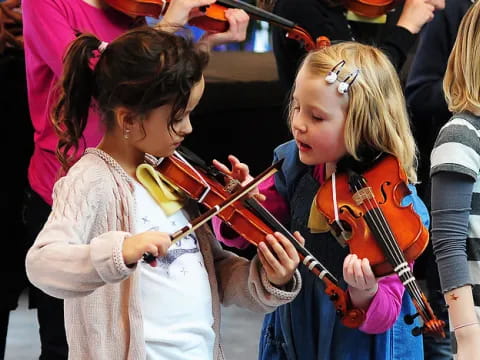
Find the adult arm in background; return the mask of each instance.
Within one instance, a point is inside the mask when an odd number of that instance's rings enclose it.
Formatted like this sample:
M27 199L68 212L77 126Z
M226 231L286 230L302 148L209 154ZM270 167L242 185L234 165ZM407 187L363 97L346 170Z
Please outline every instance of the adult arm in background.
M173 0L170 4L165 14L156 26L161 29L167 31L174 31L178 30L178 26L182 26L186 24L188 20L198 16L204 15L199 9L206 5L214 4L215 0ZM217 33L206 32L200 41L206 44L211 48L218 45L230 42L240 42L246 40L246 32L249 21L249 16L244 10L238 9L226 9L225 16L228 22L228 28L225 32Z
M332 41L345 41L354 40L355 34L352 34L349 24L345 16L345 9L341 6L330 6L323 0L277 0L274 9L274 13L290 20L302 27L315 39L319 36L326 36ZM387 31L381 42L378 46L384 50L398 71L401 69L406 59L407 54L413 45L416 38L415 34L421 29L424 24L432 19L435 7L441 9L444 4L444 0L406 0L397 24ZM297 69L306 52L299 42L285 38L285 30L274 27L272 31L273 48L278 70L280 82L285 89L289 90L293 85Z
M419 131L424 130L430 132L435 129L434 138L438 133L439 129L451 116L444 98L442 84L449 56L455 40L459 25L463 16L471 4L471 0L458 0L454 1L447 1L445 10L437 12L432 21L426 25L420 35L419 43L408 75L406 87L406 97L409 108L413 114L415 128Z
M432 175L432 243L438 266L441 283L450 316L450 320L453 329L459 327L455 332L458 348L457 354L459 359L474 359L480 351L478 339L480 335L480 324L475 312L472 290L472 279L469 272L467 252L468 222L471 208L473 185L475 180L470 176L460 173L444 171ZM466 324L473 324L468 326L460 327Z
M22 5L24 20L24 33L35 34L35 41L31 41L29 45L30 49L40 54L44 61L59 79L62 73L64 53L71 42L75 39L77 29L73 29L69 23L65 14L65 10L53 0L24 0ZM182 0L173 0L165 15L159 23L163 25L162 30L167 31L174 31L179 28L165 26L165 24L174 24L178 26L183 26L188 20L193 9L205 5L211 4L215 0L196 0L192 1ZM230 28L226 33L215 34L208 44L215 45L222 42L235 41L241 41L242 35L246 33L246 27L248 23L248 16L242 11L235 11L227 13L227 19L229 20Z

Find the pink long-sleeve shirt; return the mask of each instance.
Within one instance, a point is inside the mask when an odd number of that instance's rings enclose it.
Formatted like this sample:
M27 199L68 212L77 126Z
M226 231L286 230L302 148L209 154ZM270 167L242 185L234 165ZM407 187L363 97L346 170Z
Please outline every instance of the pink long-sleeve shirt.
M55 152L58 139L52 127L50 113L56 98L54 87L62 73L63 65L63 57L68 46L75 38L75 32L84 32L93 33L103 41L109 42L127 30L132 25L132 19L110 8L103 9L97 8L81 0L22 0L22 7L24 25L25 55L29 108L34 131L34 150L28 170L28 177L30 185L50 206L52 202L51 197L53 186L59 175L60 165L55 156ZM99 116L91 110L84 136L84 143L80 145L79 154L83 153L85 147L96 146L101 138L102 132L100 128Z
M359 329L365 333L376 334L384 332L392 326L397 319L401 309L403 293L405 289L398 276L394 275L384 277L378 280L378 290L371 302L366 312L366 317L364 322ZM288 206L284 198L280 195L276 189L274 181L274 177L271 177L259 185L259 191L266 196L268 200L263 203L264 207L272 213L279 221L283 222L288 218L289 212ZM219 240L228 246L242 249L247 247L250 243L242 237L231 238L227 238L222 235L221 226L222 222L219 218L215 217L212 222L213 228L216 235ZM316 166L313 172L313 176L319 183L323 183L324 175L323 166Z

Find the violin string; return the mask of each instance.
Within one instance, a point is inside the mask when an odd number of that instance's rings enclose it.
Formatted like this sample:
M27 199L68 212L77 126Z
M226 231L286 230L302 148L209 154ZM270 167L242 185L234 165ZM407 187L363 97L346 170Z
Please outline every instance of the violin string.
M383 233L382 236L385 244L388 250L396 268L402 263L406 263L406 259L400 249L393 233L392 233L390 228L379 205L374 196L366 201L372 210L369 211L367 207L365 206L367 213L370 217L372 222L377 228L376 230ZM407 264L406 272L402 275L407 281L413 279L404 285L411 295L422 307L421 311L425 314L426 310L424 303L421 297L421 293L418 288L411 284L416 284L415 279L408 265Z
M178 158L197 175L199 181L205 186L205 190L203 192L202 196L196 201L201 202L202 202L209 192L210 192L211 188L209 184L197 170L197 169L188 162L178 151L174 151L174 155Z
M311 252L294 237L292 233L285 228L271 213L254 198L249 198L244 200L244 201L253 211L257 216L274 230L280 232L288 238L292 243L300 254L304 256L304 261L302 262L311 272L314 268L320 273L316 276L319 276L321 280L324 276L328 276L337 285L338 281L335 277ZM319 271L318 266L322 270Z
M388 252L391 258L395 263L395 268L402 263L406 262L406 260L387 222L381 209L372 192L372 198L364 199L363 203L366 211L366 216L369 216L372 223L376 228L375 230L383 237L383 241ZM417 286L412 286L412 283L416 285L415 279L408 265L408 268L404 277L408 277L407 280L414 279L403 285L407 288L407 289L412 297L417 300L419 306L421 306L421 310L426 317L427 312L423 301L421 297L421 293ZM354 186L356 191L358 191L364 187L357 184ZM371 210L364 204L367 202ZM423 315L422 318L426 318Z
M409 267L404 269L405 271L401 276L407 280L413 279L404 285L412 297L412 298L416 300L418 304L422 308L418 310L423 313L422 318L426 319L428 312L425 305L421 295L421 292L416 283L413 275L409 266L407 265ZM398 246L393 234L390 232L390 228L386 225L387 227L386 234L384 234L385 238L389 239L388 245L393 244L393 249L396 254L392 254L392 258L396 256L403 259L397 262L396 265L407 262ZM380 218L381 216L384 220L384 215L380 208L379 211L374 211L378 209L374 209L373 212L380 220L380 223L383 224L383 222Z
M399 272L405 271L401 276L397 269L397 272L401 278L401 280L404 284L412 298L415 299L417 304L421 307L418 311L422 313L422 318L426 318L427 311L421 296L419 289L413 284L417 285L409 267L408 264L406 268ZM405 263L407 261L398 261L398 258L402 258L405 260L402 253L400 251L394 238L390 238L392 234L390 232L388 225L387 226L386 231L383 225L383 221L380 221L380 224L384 231L383 238L386 239L386 246L388 247L393 246L389 249L392 258L397 258L397 265L401 263ZM374 213L378 221L382 217L384 217L383 213L375 209L368 213L370 214ZM373 225L378 227L378 223L372 216ZM412 280L410 281L405 284L406 280ZM380 231L379 227L377 230ZM394 251L398 250L399 252Z
M406 263L405 257L400 249L393 233L387 223L385 217L374 197L374 200L368 202L374 202L375 209L374 207L373 213L378 219L372 219L375 223L379 222L382 226L383 232L383 238L387 240L387 246L391 247L390 251L396 263L396 271L402 279L401 279L410 294L420 308L418 311L422 313L422 318L425 319L428 313L424 302L422 298L420 289L419 289L409 266L407 265L402 270L398 269L398 265Z

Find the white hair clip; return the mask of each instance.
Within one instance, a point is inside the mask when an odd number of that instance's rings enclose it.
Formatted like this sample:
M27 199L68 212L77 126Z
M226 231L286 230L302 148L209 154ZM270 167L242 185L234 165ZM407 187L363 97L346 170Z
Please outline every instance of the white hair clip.
M330 72L329 72L325 78L326 82L330 84L332 84L337 80L339 72L340 72L342 68L345 64L345 62L346 61L342 60L334 66Z
M340 82L338 88L338 92L343 95L343 94L347 93L351 85L356 79L360 71L359 69L358 69L353 72L348 74L343 81Z
M98 47L98 51L101 53L99 54L103 53L109 44L110 43L106 42L102 41Z

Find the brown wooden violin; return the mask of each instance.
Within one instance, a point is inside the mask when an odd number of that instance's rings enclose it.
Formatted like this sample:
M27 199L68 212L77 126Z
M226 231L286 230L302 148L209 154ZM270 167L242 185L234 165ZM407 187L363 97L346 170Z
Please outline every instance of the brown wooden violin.
M215 3L201 8L203 15L190 19L189 24L200 28L209 32L222 32L227 31L229 24L224 12L228 8L235 8L242 9L255 19L266 21L274 25L285 29L287 33L287 37L301 42L307 51L331 45L329 40L326 36L321 36L314 40L307 31L293 22L252 5L239 0L217 0ZM105 0L108 5L117 10L131 16L148 16L157 18L164 14L169 4L169 0Z
M397 273L413 301L418 313L405 319L406 323L413 323L413 317L420 315L424 324L422 328L417 327L412 330L413 334L429 333L444 337L444 322L436 318L425 296L419 287L409 265L425 250L429 239L429 233L411 204L407 206L402 206L402 201L409 193L407 176L396 158L390 155L384 155L371 167L360 174L350 169L340 174L333 174L331 178L321 186L316 195L316 207L327 219L335 233L347 242L350 252L361 258L367 258L376 276L380 276Z
M372 18L380 16L385 14L389 11L396 7L400 2L400 0L344 0L344 6L349 10L359 15Z
M253 244L257 245L265 240L266 235L278 230L289 239L295 247L304 265L325 284L325 292L333 303L342 322L346 327L357 328L362 324L365 315L363 310L353 308L346 292L338 286L338 280L287 230L260 204L253 198L248 196L234 202L216 215L240 235ZM202 204L211 210L223 203L241 188L237 181L220 172L212 166L207 167L197 161L195 165L190 164L177 152L176 154L162 160L156 169L172 187Z

